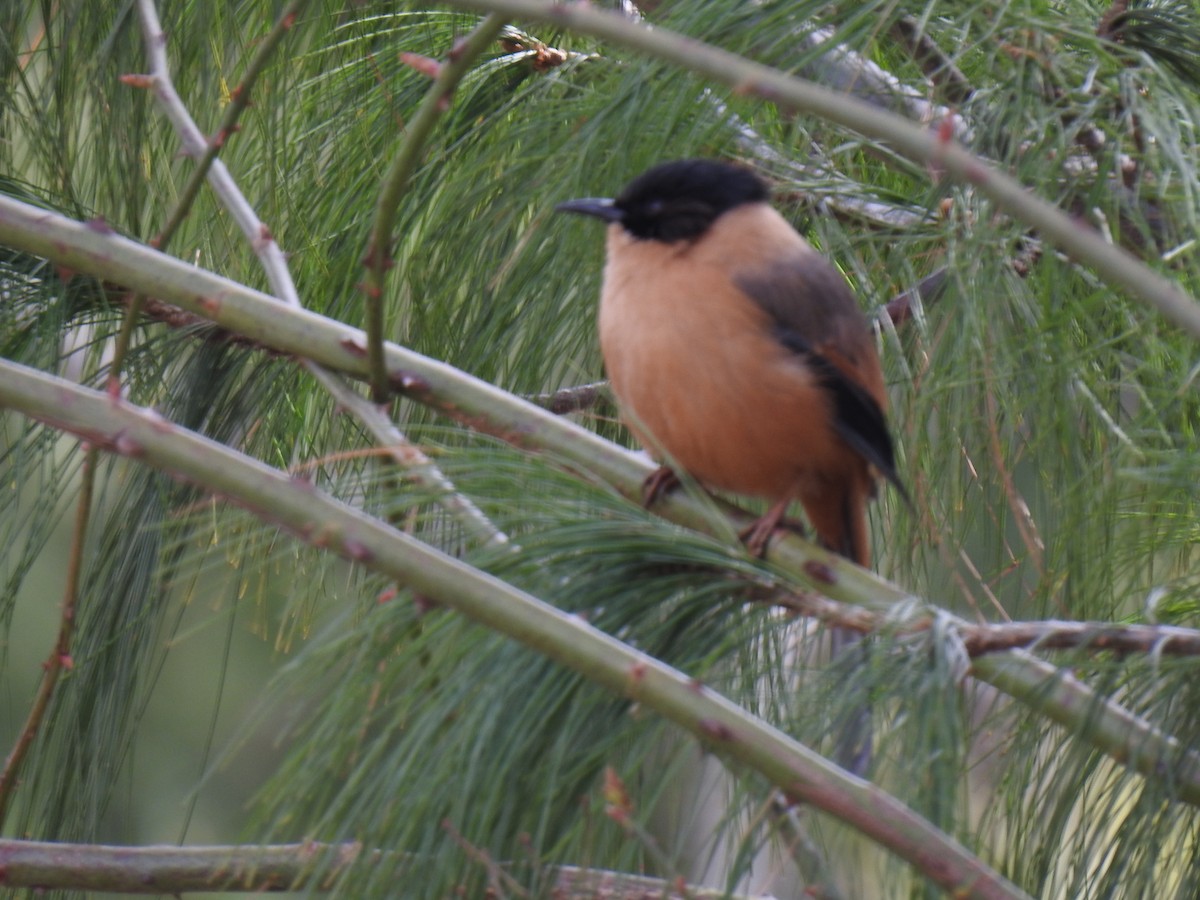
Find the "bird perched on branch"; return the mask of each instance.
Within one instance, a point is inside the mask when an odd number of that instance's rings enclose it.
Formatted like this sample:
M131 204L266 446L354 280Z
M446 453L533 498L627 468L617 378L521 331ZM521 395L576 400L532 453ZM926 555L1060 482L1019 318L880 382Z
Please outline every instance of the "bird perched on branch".
M625 421L651 455L677 466L709 488L770 499L769 511L742 534L752 552L762 553L793 500L799 500L823 546L864 566L870 564L866 509L880 474L903 493L885 417L886 393L871 328L839 271L804 240L770 204L767 186L749 170L716 161L696 159L664 163L641 174L615 199L579 199L559 204L557 209L592 216L610 224L598 326L606 368ZM674 477L665 466L647 480L647 502Z

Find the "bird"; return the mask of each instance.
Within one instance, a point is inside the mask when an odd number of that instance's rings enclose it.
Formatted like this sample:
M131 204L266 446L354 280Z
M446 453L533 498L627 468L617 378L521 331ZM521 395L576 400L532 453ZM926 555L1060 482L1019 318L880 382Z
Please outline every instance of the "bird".
M663 465L646 480L643 495L647 503L678 481L678 469L709 489L769 500L768 511L741 534L750 552L762 556L794 500L801 504L820 545L864 567L870 564L867 507L882 476L907 500L886 419L887 390L871 326L838 268L808 243L771 204L768 184L750 169L720 160L686 159L660 163L637 176L614 198L585 198L558 203L556 210L593 217L607 223L606 252L599 309L599 336L604 365L623 420L643 447Z

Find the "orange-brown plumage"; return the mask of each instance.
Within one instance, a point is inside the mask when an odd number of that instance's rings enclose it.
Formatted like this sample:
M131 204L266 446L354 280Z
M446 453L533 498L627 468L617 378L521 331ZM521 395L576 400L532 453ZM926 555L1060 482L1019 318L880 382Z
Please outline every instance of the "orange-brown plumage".
M751 533L750 543L761 549L792 500L801 501L821 543L865 566L869 561L866 513L877 470L895 481L890 440L882 417L887 397L871 331L839 273L766 203L765 188L750 174L719 163L688 161L663 165L639 178L615 201L575 201L561 207L610 220L599 320L601 345L608 375L628 425L648 451L712 488L767 498L773 506Z

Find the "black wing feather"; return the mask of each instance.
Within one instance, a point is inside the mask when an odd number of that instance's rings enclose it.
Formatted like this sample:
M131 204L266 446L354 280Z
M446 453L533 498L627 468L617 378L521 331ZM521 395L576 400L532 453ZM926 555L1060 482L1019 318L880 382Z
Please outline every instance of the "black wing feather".
M893 445L883 411L871 395L855 382L843 375L837 367L813 348L804 338L794 332L777 326L775 334L782 344L804 359L823 387L828 390L834 402L834 429L849 446L871 464L893 485L907 502L911 502L896 470Z
M870 327L841 274L827 260L810 251L752 274L746 273L734 280L770 317L777 340L806 362L833 399L835 430L851 449L859 454L893 484L908 504L912 503L896 471L893 445L883 410L868 391L847 376L814 346L842 334L861 332L867 336Z

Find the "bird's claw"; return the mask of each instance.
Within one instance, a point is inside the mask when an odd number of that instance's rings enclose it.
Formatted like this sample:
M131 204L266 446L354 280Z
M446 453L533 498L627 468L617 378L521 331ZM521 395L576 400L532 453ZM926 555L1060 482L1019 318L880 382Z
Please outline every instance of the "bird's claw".
M775 505L762 516L740 531L739 537L753 556L760 557L765 556L769 542L776 532L783 530L804 536L806 532L801 521L783 516L787 506L786 501Z
M642 488L642 503L647 509L654 504L663 494L668 493L680 485L680 479L673 470L666 466L660 466L645 479Z

